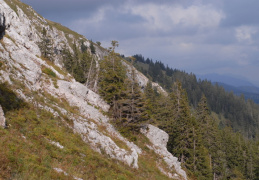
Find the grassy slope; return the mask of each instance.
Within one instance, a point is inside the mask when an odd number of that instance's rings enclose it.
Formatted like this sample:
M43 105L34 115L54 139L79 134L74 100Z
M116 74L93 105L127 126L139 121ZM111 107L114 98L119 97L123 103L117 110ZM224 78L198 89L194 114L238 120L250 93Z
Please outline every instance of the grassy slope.
M149 141L141 135L137 138L136 144L143 148L144 152L139 158L139 170L133 169L122 163L109 158L94 151L84 142L78 134L74 134L72 130L66 124L74 124L62 115L55 117L50 113L45 110L37 108L29 103L24 106L13 109L6 112L6 119L8 123L8 129L4 129L0 128L0 178L7 179L70 179L74 176L85 179L134 179L138 176L138 179L167 179L156 167L156 162L161 161L161 165L165 168L165 166L161 159L152 151L147 148L143 145ZM76 115L77 110L70 106L63 100L55 99L45 92L44 97L39 96L37 92L33 92L32 95L36 101L42 105L47 105L51 107L55 103ZM50 143L49 140L59 142L65 149L61 149ZM70 175L66 176L62 173L58 173L52 168L61 168ZM18 82L12 86L8 86L9 89L22 88Z

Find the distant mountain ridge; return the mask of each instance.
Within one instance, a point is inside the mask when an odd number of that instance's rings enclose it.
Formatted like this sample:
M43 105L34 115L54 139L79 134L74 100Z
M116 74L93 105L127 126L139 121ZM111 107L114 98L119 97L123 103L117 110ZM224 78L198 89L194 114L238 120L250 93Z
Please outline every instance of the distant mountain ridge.
M205 80L206 79L212 82L218 82L230 85L236 87L246 86L249 87L254 87L256 86L244 78L242 77L236 77L232 75L223 74L223 75L218 74L214 73L211 74L199 75L197 75L197 79Z
M231 92L231 90L234 94L239 95L243 94L246 100L247 99L252 99L255 103L259 104L259 88L254 85L250 82L242 78L232 77L234 76L228 75L224 75L214 74L216 73L213 74L197 75L197 78L203 80L207 79L208 80L212 82L214 84L218 84L218 85L223 87L226 91Z
M226 84L218 82L213 82L213 84L218 84L218 85L223 87L226 91L231 92L231 90L234 94L238 95L242 95L243 94L245 98L246 99L250 99L254 101L255 103L259 104L259 88L254 86L244 86L236 87Z

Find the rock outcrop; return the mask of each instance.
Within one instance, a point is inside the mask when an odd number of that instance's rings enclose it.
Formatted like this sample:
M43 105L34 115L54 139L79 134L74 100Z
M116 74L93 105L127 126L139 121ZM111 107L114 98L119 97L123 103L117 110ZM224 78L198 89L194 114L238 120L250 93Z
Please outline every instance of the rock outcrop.
M177 179L183 179L187 180L187 176L184 170L182 170L181 165L181 164L176 157L175 157L169 152L168 151L166 146L169 138L169 136L167 133L160 129L152 125L149 125L145 128L141 129L141 131L150 141L153 145L153 146L146 145L149 146L147 147L153 150L162 157L163 157L164 161L168 164L169 168L173 168L176 170L177 174L167 173L165 172L166 175L172 178Z
M0 127L5 128L6 126L6 122L3 110L1 106L0 107Z
M0 41L2 39L5 33L6 26L5 23L5 18L4 13L3 15L0 11Z
M125 62L123 64L126 66L127 70L127 76L131 77L132 71L134 71L135 77L135 79L138 83L142 90L143 89L144 89L148 83L149 79L143 74L140 72L134 67L133 67ZM162 94L167 95L167 93L158 83L152 82L151 83L153 88L156 88L158 92Z

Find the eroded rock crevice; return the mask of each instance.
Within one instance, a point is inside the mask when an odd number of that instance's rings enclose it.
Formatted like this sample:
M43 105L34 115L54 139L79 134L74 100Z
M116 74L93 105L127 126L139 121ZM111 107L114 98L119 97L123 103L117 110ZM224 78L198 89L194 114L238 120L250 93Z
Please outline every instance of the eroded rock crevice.
M0 41L2 39L5 34L6 24L6 19L4 15L5 14L1 14L0 12Z

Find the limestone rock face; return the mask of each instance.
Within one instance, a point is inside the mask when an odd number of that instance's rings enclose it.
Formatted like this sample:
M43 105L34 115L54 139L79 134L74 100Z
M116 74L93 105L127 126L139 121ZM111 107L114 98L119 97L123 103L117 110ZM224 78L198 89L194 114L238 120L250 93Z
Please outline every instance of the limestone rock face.
M181 169L181 164L176 157L175 157L169 152L168 151L166 147L169 137L169 136L167 133L160 129L152 125L149 125L145 128L141 129L141 131L150 141L153 145L154 146L147 146L151 149L152 149L158 154L162 157L169 167L170 168L174 167L177 173L177 174L165 173L168 176L175 179L183 179L187 180L187 176L185 171ZM178 176L178 173L181 176L181 177Z
M132 77L132 71L134 71L135 77L135 79L138 83L142 90L143 89L144 89L147 84L149 80L145 75L140 72L134 67L133 67L130 65L124 62L123 64L126 66L127 70L127 76ZM152 87L157 89L159 93L166 95L167 95L167 93L158 83L152 82L151 81Z
M3 110L1 106L0 107L0 127L5 128L6 126L6 122Z
M166 148L168 140L169 140L169 135L167 133L160 129L152 125L148 125L146 130L142 129L144 130L142 131L155 146Z

